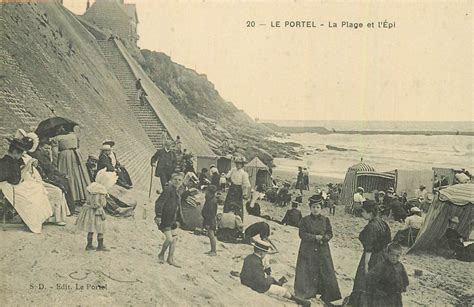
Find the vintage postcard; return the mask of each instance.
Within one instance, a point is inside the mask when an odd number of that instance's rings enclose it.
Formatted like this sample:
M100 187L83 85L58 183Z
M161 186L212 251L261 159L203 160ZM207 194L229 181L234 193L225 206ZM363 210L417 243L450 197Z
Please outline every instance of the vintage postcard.
M378 0L343 1L277 0L0 0L0 242L0 300L3 306L473 306L474 213L473 6L472 1Z

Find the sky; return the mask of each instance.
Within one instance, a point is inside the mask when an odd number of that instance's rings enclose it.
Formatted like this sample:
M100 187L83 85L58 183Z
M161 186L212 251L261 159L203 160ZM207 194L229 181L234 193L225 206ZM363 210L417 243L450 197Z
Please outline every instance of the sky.
M230 101L254 118L280 120L395 120L418 121L471 121L474 117L473 88L473 29L472 4L468 1L344 1L234 1L126 0L125 3L136 3L139 21L140 48L168 53L172 60L207 76L224 99ZM77 14L84 12L86 0L64 0L64 5ZM285 28L285 21L303 21L315 21L316 28ZM378 22L395 22L393 29L378 28ZM362 23L362 28L341 27L343 22ZM280 27L271 27L271 21L274 25L280 20ZM337 23L337 28L329 28L329 24ZM374 29L366 26L374 21Z

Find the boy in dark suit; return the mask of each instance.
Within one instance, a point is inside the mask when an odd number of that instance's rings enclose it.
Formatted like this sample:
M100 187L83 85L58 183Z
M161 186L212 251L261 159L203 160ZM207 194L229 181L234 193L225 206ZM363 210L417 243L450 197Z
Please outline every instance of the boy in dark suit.
M298 298L291 294L287 289L282 286L286 279L283 277L276 281L272 276L268 275L264 272L264 268L262 260L266 255L271 247L270 243L257 239L256 238L252 244L254 247L254 253L246 257L240 274L241 283L255 291L260 293L264 293L268 295L286 298L292 300L301 305L306 306L311 306L310 302L306 300Z

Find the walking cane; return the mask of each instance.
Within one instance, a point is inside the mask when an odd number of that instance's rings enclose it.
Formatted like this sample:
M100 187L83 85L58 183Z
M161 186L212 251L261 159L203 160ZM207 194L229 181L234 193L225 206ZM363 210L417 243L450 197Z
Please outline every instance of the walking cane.
M152 185L153 181L153 176L154 176L153 172L154 174L153 170L154 168L152 164L151 169L150 183L149 192L149 199L151 199L151 194L153 183Z

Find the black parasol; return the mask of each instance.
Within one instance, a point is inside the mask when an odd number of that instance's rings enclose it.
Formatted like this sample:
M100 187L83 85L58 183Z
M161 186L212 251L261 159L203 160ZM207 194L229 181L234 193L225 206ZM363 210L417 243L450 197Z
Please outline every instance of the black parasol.
M66 118L60 117L52 117L40 122L35 132L38 136L42 136L53 137L57 135L58 134L56 131L59 126L64 126L65 130L68 131L72 131L74 127L78 125L77 123L73 121Z

